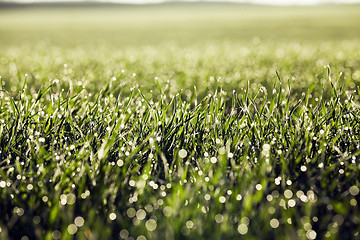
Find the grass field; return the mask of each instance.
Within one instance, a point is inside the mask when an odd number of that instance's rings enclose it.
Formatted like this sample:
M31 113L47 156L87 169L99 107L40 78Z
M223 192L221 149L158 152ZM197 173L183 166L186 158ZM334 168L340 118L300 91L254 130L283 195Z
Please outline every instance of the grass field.
M0 239L297 239L360 239L359 181L360 177L360 105L360 5L328 5L308 7L279 7L227 4L202 4L198 3L139 6L65 6L54 8L48 6L0 8Z

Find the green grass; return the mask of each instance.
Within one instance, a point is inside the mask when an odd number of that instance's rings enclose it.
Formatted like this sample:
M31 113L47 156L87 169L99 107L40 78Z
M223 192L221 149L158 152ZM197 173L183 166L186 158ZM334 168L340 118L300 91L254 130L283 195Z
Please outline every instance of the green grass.
M0 239L172 239L359 239L360 226L359 191L360 167L359 161L360 113L360 41L359 6L275 7L209 4L205 5L166 5L142 7L126 6L118 8L45 8L0 10L0 87Z
M174 4L176 5L134 6L87 8L62 8L6 9L0 10L0 31L3 44L23 44L25 39L32 44L44 40L53 44L73 47L78 45L101 44L112 45L120 48L124 46L155 45L162 43L174 43L181 46L210 44L222 42L248 42L257 37L264 41L301 41L309 43L359 38L360 26L359 5L329 5L310 7L273 7L231 4L194 4L190 6L186 4Z

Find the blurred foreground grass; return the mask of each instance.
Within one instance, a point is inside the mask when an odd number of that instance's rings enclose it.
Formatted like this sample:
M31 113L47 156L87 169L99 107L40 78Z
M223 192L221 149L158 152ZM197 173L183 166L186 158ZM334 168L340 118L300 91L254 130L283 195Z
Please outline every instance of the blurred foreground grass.
M211 239L317 239L359 239L359 139L360 23L359 6L273 7L227 4L177 4L173 5L70 8L20 8L0 9L0 72L2 87L0 98L0 239Z

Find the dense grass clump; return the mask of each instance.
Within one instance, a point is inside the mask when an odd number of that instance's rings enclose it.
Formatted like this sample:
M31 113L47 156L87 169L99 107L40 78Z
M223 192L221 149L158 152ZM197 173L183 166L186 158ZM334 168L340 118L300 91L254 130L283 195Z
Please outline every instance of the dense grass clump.
M313 239L317 236L349 239L358 235L359 208L357 204L359 188L359 93L355 91L344 91L340 80L334 84L330 78L324 87L332 91L330 98L320 94L309 99L310 90L297 100L292 98L291 82L283 83L279 75L273 90L263 87L253 93L247 88L229 93L225 92L219 87L211 94L201 99L194 95L192 101L186 101L183 90L170 97L167 84L164 89L159 85L158 95L146 95L140 87L133 87L125 96L122 89L128 90L128 86L113 87L122 80L114 77L108 87L92 96L81 87L71 93L60 88L57 81L43 86L36 94L28 93L26 81L20 92L14 96L5 90L1 90L1 182L2 236L18 239L25 235L31 238L69 238L76 233L77 239L94 238L123 238L144 236L151 239L174 238L229 238L243 235L247 238L283 238L296 237ZM111 89L117 89L118 95L114 96Z
M5 37L0 39L0 231L0 239L311 239L359 239L360 224L359 192L360 166L359 162L360 114L360 56L358 6L330 6L310 8L286 8L291 14L273 8L236 5L216 5L216 12L213 5L196 5L193 11L160 4L159 8L129 7L109 10L73 9L65 14L76 13L82 15L69 27L71 18L62 18L59 9L11 9L0 16L1 21L12 24L0 28ZM145 44L141 40L149 33L153 34ZM184 18L193 24L184 28ZM48 23L42 19L54 15ZM134 19L140 11L143 17ZM293 30L283 31L292 25ZM18 16L28 16L25 21Z

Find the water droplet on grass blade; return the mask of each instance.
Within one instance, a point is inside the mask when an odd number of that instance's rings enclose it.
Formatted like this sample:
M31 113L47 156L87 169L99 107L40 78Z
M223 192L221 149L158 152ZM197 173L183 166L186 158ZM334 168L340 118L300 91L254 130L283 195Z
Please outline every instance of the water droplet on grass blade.
M136 240L146 240L147 238L145 236L141 235L139 236L138 236Z
M139 209L136 213L136 217L140 220L141 220L145 219L146 215L146 214L145 210L141 209Z
M185 149L181 149L178 154L179 154L180 159L181 158L185 158L187 155L187 151Z
M248 231L248 226L245 224L240 224L237 229L238 231L241 235L245 235Z
M67 231L70 232L68 233L72 235L76 234L76 233L78 229L76 225L74 224L70 224L67 229Z
M212 162L210 163L214 163L213 164L217 162L217 158L215 157L211 157L210 161Z
M157 224L155 220L154 219L150 219L146 221L145 225L147 230L151 232L155 230L157 226Z
M316 239L317 234L314 230L311 230L307 231L306 235L309 240L313 240Z
M221 223L224 221L224 216L221 214L217 214L216 216L215 214L215 219L216 223L220 224Z
M109 218L109 219L113 221L114 220L115 220L117 216L116 215L115 213L110 213Z
M190 229L191 228L193 228L194 224L191 220L188 220L186 223L186 227Z
M224 196L220 196L219 199L220 203L225 203L226 202L226 198Z
M358 187L354 185L355 186L350 187L349 191L352 196L357 196L359 193L359 188Z
M120 238L125 239L127 239L129 235L129 234L128 230L124 229L122 229L119 234L120 236Z
M279 226L279 221L278 220L274 218L275 219L271 219L270 222L270 226L275 229L276 228L280 227Z
M82 227L83 226L85 221L84 220L81 216L79 216L75 218L74 222L77 227Z
M56 230L51 233L53 234L51 234L53 239L57 240L61 238L61 232L58 230Z

